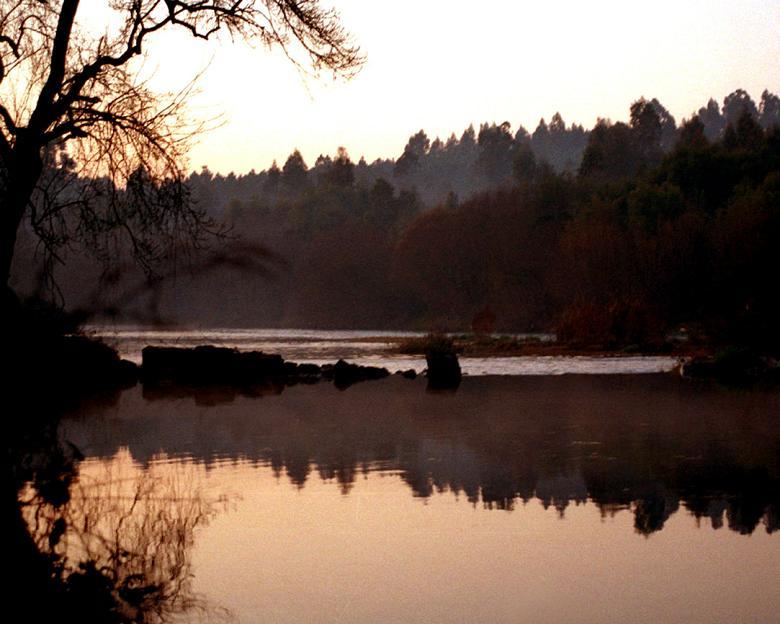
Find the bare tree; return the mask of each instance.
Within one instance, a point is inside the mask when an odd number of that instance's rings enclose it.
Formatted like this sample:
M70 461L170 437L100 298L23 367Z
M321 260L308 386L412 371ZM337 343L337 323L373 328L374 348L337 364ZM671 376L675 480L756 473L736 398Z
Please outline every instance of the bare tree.
M322 8L317 0L106 0L117 26L96 36L78 20L80 0L0 0L0 275L4 302L12 295L8 283L19 228L28 214L30 228L39 238L50 259L56 259L58 250L76 240L84 241L107 260L112 256L118 232L129 246L136 261L149 271L156 262L169 259L183 241L197 247L213 226L203 210L192 204L184 182L183 160L194 129L185 123L182 113L189 91L166 97L153 92L137 72L138 61L150 40L176 28L204 41L219 36L260 42L270 47L280 47L293 62L348 77L360 68L363 58L341 26L336 12Z

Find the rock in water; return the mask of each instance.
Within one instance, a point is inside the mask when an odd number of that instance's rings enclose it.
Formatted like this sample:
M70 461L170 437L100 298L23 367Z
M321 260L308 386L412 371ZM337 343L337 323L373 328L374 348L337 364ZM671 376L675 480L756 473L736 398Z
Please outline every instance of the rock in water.
M341 359L332 368L334 385L340 389L345 389L351 385L361 381L382 379L390 374L386 368L373 367L369 366L361 366L347 362Z
M383 368L356 365L340 360L334 365L298 364L286 361L279 355L260 352L241 352L235 349L211 346L201 346L193 348L158 347L148 346L142 350L142 373L145 389L151 390L159 386L178 385L188 387L220 386L246 388L272 384L293 385L299 383L314 383L322 379L332 380L341 390L359 381L380 379L388 376L390 372Z
M145 383L173 382L178 384L196 386L217 384L234 385L250 385L270 379L283 379L296 376L296 371L278 355L268 354L260 352L240 352L234 349L210 346L200 346L195 348L147 347L142 350L142 372Z
M428 389L455 389L459 386L462 376L458 358L454 351L428 351L426 354L428 385Z

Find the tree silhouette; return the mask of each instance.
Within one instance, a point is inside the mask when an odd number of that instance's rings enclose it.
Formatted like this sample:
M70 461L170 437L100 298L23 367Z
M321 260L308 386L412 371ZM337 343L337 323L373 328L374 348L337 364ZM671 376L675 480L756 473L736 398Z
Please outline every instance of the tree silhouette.
M748 93L742 89L738 89L725 97L723 107L723 114L726 124L736 124L741 116L746 113L755 118L758 118L758 111L754 102Z
M415 171L419 164L419 161L428 153L430 146L430 141L425 132L422 130L411 136L408 141L403 153L396 163L394 170L394 175L398 177L409 175Z
M705 132L705 127L698 116L694 116L689 120L685 121L681 127L680 132L680 136L677 145L677 149L686 148L706 148L708 144Z
M287 159L282 169L281 176L281 180L284 188L287 193L293 195L300 193L304 190L307 184L307 178L308 168L299 150L295 149Z
M189 89L166 100L153 92L137 74L133 60L142 56L148 43L167 31L186 31L195 38L208 40L220 34L280 47L296 65L308 61L315 70L327 69L348 76L359 68L363 59L341 26L335 11L322 8L317 0L117 0L109 4L117 25L93 37L83 26L79 0L1 0L0 5L0 275L5 302L14 300L8 282L18 230L27 213L32 228L51 254L80 236L121 231L130 242L134 257L150 268L154 261L169 258L154 238L162 232L168 249L184 240L196 241L210 229L205 213L195 208L183 183L182 161L193 129L184 123L182 113ZM128 196L124 188L132 176L143 183L143 192Z
M513 137L510 131L511 126L508 121L498 125L492 123L489 127L486 123L481 127L478 137L479 153L476 163L477 170L489 181L492 187L500 184L509 178L511 174L512 160Z
M337 151L336 158L332 160L330 167L325 176L327 182L335 187L342 188L350 188L354 183L354 165L351 160L347 151L344 147L339 147Z
M767 129L780 125L780 97L772 93L765 89L762 94L761 102L759 106L760 122L763 127Z
M719 105L714 99L710 98L706 107L699 108L698 117L704 125L706 138L710 141L718 140L725 126L725 121L721 113Z
M635 136L635 141L644 161L654 163L660 160L661 148L662 126L660 116L653 103L641 98L631 105L630 112L630 124Z
M763 142L764 137L762 129L755 117L746 106L734 124L730 123L725 130L723 138L723 145L728 150L758 150Z

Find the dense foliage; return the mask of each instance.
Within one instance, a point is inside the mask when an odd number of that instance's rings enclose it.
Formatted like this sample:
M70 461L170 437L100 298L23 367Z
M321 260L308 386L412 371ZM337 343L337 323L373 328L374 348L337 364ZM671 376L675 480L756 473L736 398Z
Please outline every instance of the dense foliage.
M189 184L203 206L248 241L261 244L277 255L272 279L230 275L225 267L193 284L183 277L161 304L171 317L221 325L273 325L335 327L403 327L468 330L476 318L488 318L497 330L552 330L572 342L606 345L652 345L672 331L687 331L712 341L778 344L777 319L780 301L772 279L780 246L780 99L766 90L757 106L743 90L726 97L722 109L713 101L679 126L658 100L640 99L631 106L629 123L600 120L589 133L577 125L567 128L558 114L530 135L522 129L513 135L507 123L466 130L460 139L430 141L423 131L412 136L398 160L354 164L342 147L334 157L320 157L310 170L297 150L279 167L243 176L215 176L207 170L192 175Z

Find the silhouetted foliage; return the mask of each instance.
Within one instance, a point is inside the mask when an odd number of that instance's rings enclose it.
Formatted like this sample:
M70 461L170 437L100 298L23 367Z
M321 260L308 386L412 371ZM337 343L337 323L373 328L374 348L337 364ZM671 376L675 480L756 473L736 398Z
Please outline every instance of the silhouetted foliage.
M738 89L724 98L723 111L723 117L726 125L736 125L739 119L746 114L755 119L758 115L758 111L755 103L747 92L742 89Z
M342 327L410 327L467 330L479 310L491 309L496 330L558 330L561 336L583 344L658 347L668 332L689 325L706 341L746 341L774 351L779 339L771 317L780 311L770 272L777 262L778 220L777 180L780 169L780 131L774 123L778 98L766 91L758 108L743 91L726 97L723 114L714 100L679 126L657 99L640 98L631 105L629 123L600 120L590 132L566 124L560 114L540 123L531 136L522 127L513 136L509 124L483 124L443 141L429 138L422 129L410 137L400 159L353 163L344 147L308 168L299 151L292 152L284 167L237 176L213 174L205 169L187 180L208 214L220 217L249 242L275 251L290 262L271 282L238 281L222 270L199 282L182 282L177 298L161 296L161 305L183 320L208 318L213 324ZM169 192L137 171L127 195L150 198ZM88 265L79 264L78 278L82 278Z
M76 241L110 267L123 263L122 253L132 256L150 276L158 266L168 266L186 251L199 248L218 229L204 209L192 202L182 165L192 136L203 128L184 120L183 108L192 87L170 97L155 93L138 73L138 59L161 34L179 32L205 41L223 35L281 48L292 61L350 76L363 62L333 9L323 9L317 1L275 0L119 0L109 3L105 28L97 32L85 27L79 0L63 0L57 3L4 0L0 3L0 272L0 309L6 311L15 297L8 283L21 229L38 240L44 251L44 274L51 274L51 267Z
M512 155L514 139L510 131L511 127L508 121L498 125L492 123L489 127L486 123L481 127L478 137L479 152L476 163L477 169L487 180L490 187L499 187L506 183L510 178L512 171Z
M282 169L280 179L284 189L288 195L296 195L305 191L308 183L308 167L299 151L296 148L287 159Z
M760 123L766 130L780 125L780 97L764 89L759 107Z

